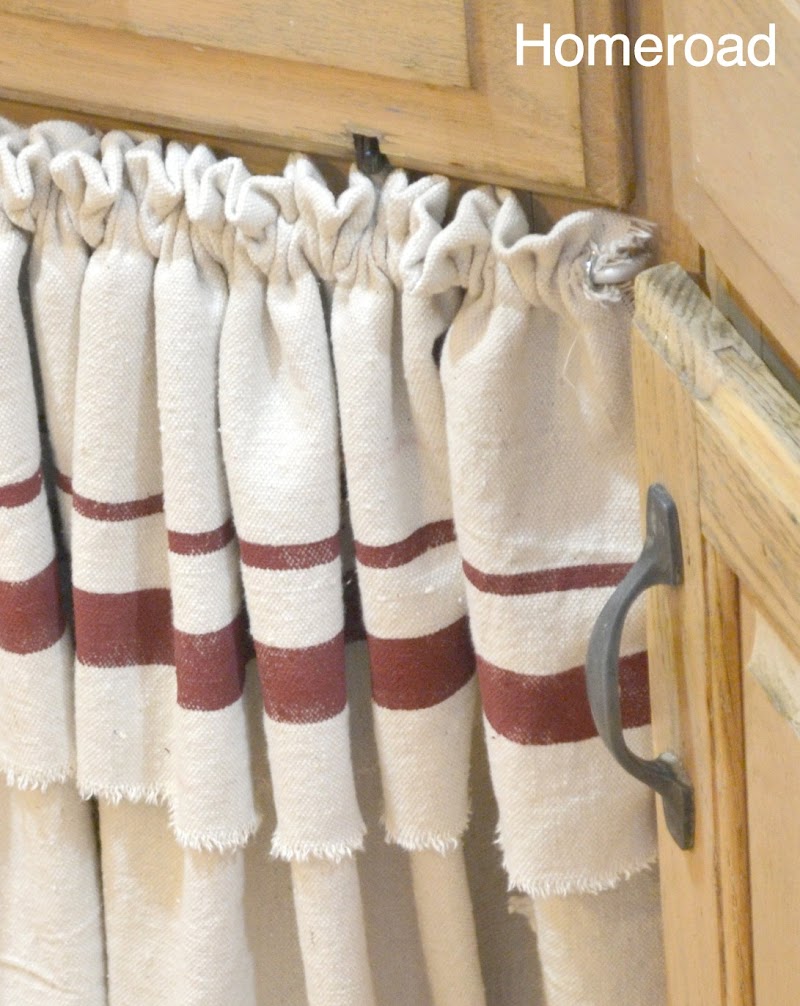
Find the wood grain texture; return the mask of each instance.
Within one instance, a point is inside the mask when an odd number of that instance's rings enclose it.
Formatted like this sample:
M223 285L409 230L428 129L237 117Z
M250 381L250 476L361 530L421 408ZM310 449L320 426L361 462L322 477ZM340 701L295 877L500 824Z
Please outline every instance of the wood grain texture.
M628 128L633 145L635 170L634 194L626 212L655 223L658 228L658 257L660 261L675 261L690 273L701 270L701 252L699 242L675 210L672 187L672 169L670 155L670 130L667 100L667 68L662 65L645 68L637 64L630 68L631 121ZM536 229L544 232L557 220L568 213L587 208L587 203L578 199L546 195L536 192L533 201L533 216ZM632 38L649 32L662 37L664 30L662 4L627 0L627 31ZM602 103L598 103L592 118L606 115ZM584 122L590 121L584 104Z
M621 72L618 67L579 65L581 124L584 149L592 154L585 158L586 187L604 202L627 205L633 196L635 180L632 171L627 179L627 190L620 192L618 174L614 167L631 159L631 111L630 72ZM601 31L612 35L626 30L627 21L625 4L614 0L604 0L590 4L575 3L575 31L582 39L592 32Z
M157 131L164 141L174 140L190 145L204 144L214 150L219 157L232 156L241 157L251 172L261 174L281 174L286 166L288 154L284 148L222 137L198 131L171 129ZM24 101L14 101L0 97L0 116L20 125L29 125L53 119L68 119L105 132L117 129L142 132L154 131L153 124L140 120L98 115ZM318 156L315 162L334 192L338 194L346 187L353 152L347 159Z
M770 21L776 24L777 54L776 67L690 67L681 62L669 71L669 98L672 140L672 160L677 210L695 235L793 360L800 361L800 246L796 239L796 220L800 211L800 191L796 183L797 164L800 159L800 118L797 113L797 95L800 90L800 10L796 3L770 0L757 4L726 0L665 0L665 29L674 33L704 32L713 38L730 31L746 37L765 31Z
M346 4L305 0L295 0L290 4L277 0L240 0L222 5L214 0L140 0L111 3L106 0L4 0L0 6L8 12L213 47L359 71L443 86L470 86L464 2L459 0L355 0Z
M700 504L704 535L719 549L739 578L759 600L790 645L798 646L797 627L800 623L800 406L784 391L760 359L689 278L675 265L652 270L642 287L648 294L642 309L654 334L654 345L678 376L695 410L697 424Z
M564 194L621 206L629 196L632 167L623 88L615 71L540 66L535 59L516 67L515 24L521 20L534 32L549 20L554 36L577 29L573 0L483 0L467 7L465 30L468 41L470 87L440 87L403 79L135 35L127 31L72 24L9 13L0 2L0 97L150 124L154 129L179 130L348 158L354 131L380 136L383 152L398 166ZM581 6L581 31L601 31L618 20L624 0L604 0ZM584 134L582 102L605 112Z
M796 936L800 930L800 874L797 851L800 846L800 738L790 724L777 710L754 675L745 672L744 685L748 811L750 847L755 989L758 1004L791 1004L800 1001L800 945ZM769 661L782 663L781 676L800 679L800 662L785 648L779 649L773 643L770 647ZM755 613L755 636L764 631L764 617ZM755 637L755 659L759 659L759 642ZM756 608L748 599L743 598L743 607Z
M658 247L661 261L675 261L690 273L700 269L700 247L697 239L677 213L674 202L670 151L672 143L667 100L668 74L673 72L663 65L644 67L637 64L631 68L633 135L636 169L636 194L628 211L658 224ZM664 29L663 4L644 0L628 0L628 31L632 38L648 33L663 37Z
M711 254L704 254L704 275L709 297L714 305L727 318L791 396L800 402L800 360L792 359L764 323L720 269Z
M757 680L778 714L789 723L796 734L800 737L800 661L766 617L762 615L750 596L742 589L741 612L743 666Z
M696 843L690 852L681 852L670 838L660 818L660 851L665 942L670 1006L753 1006L743 745L736 580L725 557L709 542L702 524L701 493L703 458L696 404L683 362L691 352L675 353L678 340L691 345L697 334L692 312L685 309L693 297L687 285L697 289L678 266L663 266L644 274L637 282L637 309L633 334L633 359L637 438L642 488L659 481L671 492L679 509L684 563L684 584L676 590L660 588L649 593L648 623L654 743L657 750L672 749L682 758L695 787L697 806Z

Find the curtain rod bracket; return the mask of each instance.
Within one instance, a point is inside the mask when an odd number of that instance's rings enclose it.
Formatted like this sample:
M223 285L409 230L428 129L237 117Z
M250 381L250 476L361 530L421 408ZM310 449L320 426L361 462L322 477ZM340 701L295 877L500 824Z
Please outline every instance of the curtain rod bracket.
M359 171L367 176L374 176L390 167L388 160L380 149L378 137L354 133L353 138L356 165Z

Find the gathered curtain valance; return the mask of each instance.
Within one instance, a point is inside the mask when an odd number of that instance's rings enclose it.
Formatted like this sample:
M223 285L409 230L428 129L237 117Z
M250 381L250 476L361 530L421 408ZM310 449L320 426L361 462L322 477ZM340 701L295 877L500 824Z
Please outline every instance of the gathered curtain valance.
M51 122L25 130L0 126L0 418L6 433L0 453L0 765L5 772L9 866L22 901L47 855L57 890L0 933L37 979L0 971L1 1000L24 1003L296 1003L351 1005L512 1003L532 978L529 964L507 980L481 919L479 863L492 859L491 846L469 848L470 791L484 816L496 798L504 869L538 930L539 958L548 1003L576 1003L632 927L652 961L617 960L598 1005L656 1003L661 992L657 905L653 808L646 790L620 772L602 748L589 715L582 667L591 624L638 551L639 530L627 340L630 289L594 283L587 269L644 257L652 241L647 226L606 210L579 212L534 235L514 194L485 188L467 192L447 223L448 181L394 172L379 184L355 171L337 198L308 159L293 155L281 177L252 176L241 161L154 138ZM623 709L631 743L646 751L650 723L642 612L623 638ZM66 970L30 947L40 929L60 934ZM475 717L482 722L492 786L476 786ZM101 856L95 852L89 797L98 798ZM393 848L369 844L380 827Z

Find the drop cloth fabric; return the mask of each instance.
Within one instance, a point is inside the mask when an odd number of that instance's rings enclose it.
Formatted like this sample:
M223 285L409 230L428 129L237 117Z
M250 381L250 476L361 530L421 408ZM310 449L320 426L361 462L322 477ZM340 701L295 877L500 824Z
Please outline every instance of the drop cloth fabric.
M622 1006L639 1006L646 1003L665 1003L667 999L662 961L663 952L660 919L653 917L651 905L658 897L658 870L648 869L638 873L628 881L600 894L575 893L567 896L538 899L532 903L532 920L536 931L543 972L542 978L547 1006L580 1006L597 1002L614 1002ZM601 930L605 935L602 946L597 946L596 935ZM625 961L625 968L613 965L618 961Z
M337 379L349 507L358 581L371 662L374 723L383 783L386 837L409 852L421 937L436 1002L478 1005L485 1002L461 844L469 815L468 782L470 742L475 711L474 659L470 643L460 563L453 527L446 454L444 404L432 346L453 320L459 301L455 290L437 301L404 294L405 278L415 273L431 239L440 228L448 194L444 179L427 178L410 186L402 174L395 174L379 194L364 177L348 191L365 210L345 214L346 203L336 207L328 190L308 179L303 192L315 232L336 236L318 250L317 270L334 285L331 312L331 338ZM361 227L343 226L360 218Z
M23 1006L107 1006L105 946L95 824L92 806L81 799L72 781L27 788L0 782L0 1002Z
M26 1006L86 1004L100 1006L106 1002L101 894L92 806L80 799L74 786L75 738L72 642L67 627L67 601L62 592L55 528L45 485L36 380L46 384L53 405L53 384L47 358L36 368L25 319L28 254L33 271L43 268L32 234L53 227L56 214L48 167L53 153L71 141L84 142L85 132L66 123L26 133L0 121L0 417L5 433L0 459L0 771L0 932L0 1001ZM68 237L62 290L70 301L78 284L82 261ZM71 329L67 325L56 330L66 357L60 360L69 383ZM49 303L58 314L59 290Z
M585 646L598 613L639 552L632 406L627 341L629 305L620 290L591 290L586 260L634 256L646 246L650 235L636 224L603 211L572 215L546 235L531 235L517 200L476 190L463 197L452 225L431 249L422 283L433 292L458 281L467 293L443 348L442 371L456 532L463 563L493 783L500 813L498 834L512 886L537 897L604 890L653 861L655 839L649 792L607 758L590 717L583 676ZM626 623L621 662L623 721L634 747L648 748L649 709L643 611L640 606Z
M475 189L448 215L449 187L444 178L367 177L354 170L338 197L307 157L291 156L282 176L253 176L241 161L149 136L47 123L0 130L0 414L13 436L0 451L0 751L7 784L9 836L26 814L46 825L61 805L72 840L57 861L83 927L72 949L89 982L106 954L109 1001L207 1006L225 1001L350 1006L410 1002L440 1006L530 1001L538 967L549 990L565 968L586 988L599 961L562 952L591 933L602 956L609 913L655 855L652 803L605 755L589 717L581 670L589 629L606 596L634 558L639 538L627 355L628 295L587 280L587 262L626 260L649 248L647 227L601 210L572 215L546 235L532 234L517 198L504 190ZM649 722L643 625L634 618L624 641L623 705L632 743L646 748ZM533 951L522 915L507 915L491 833L496 798L500 853L509 889L532 896L549 933ZM653 886L637 900L640 923L656 933L659 905ZM499 968L497 935L535 964ZM23 941L59 922L59 901L50 921L32 912ZM0 946L0 983L14 972L5 945ZM34 883L35 845L17 886ZM30 286L30 343L19 287ZM99 802L99 859L90 800ZM584 896L598 912L569 910ZM486 745L490 773L476 775ZM20 810L26 786L38 797Z

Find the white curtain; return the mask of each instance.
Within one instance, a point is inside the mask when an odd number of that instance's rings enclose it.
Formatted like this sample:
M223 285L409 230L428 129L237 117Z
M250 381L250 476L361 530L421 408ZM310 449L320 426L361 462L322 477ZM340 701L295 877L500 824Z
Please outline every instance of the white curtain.
M0 123L0 522L0 878L0 1001L18 1004L433 1006L627 1006L664 1002L652 801L646 791L619 771L595 736L581 668L592 621L638 551L639 532L627 342L631 290L594 282L589 269L641 259L652 243L647 226L604 210L573 214L546 235L533 234L515 196L487 188L466 193L447 222L448 182L439 177L370 179L355 170L337 198L308 159L294 155L281 177L252 176L240 160L118 131L103 135L61 121L23 129ZM642 613L624 638L621 697L630 744L648 750L649 713Z

